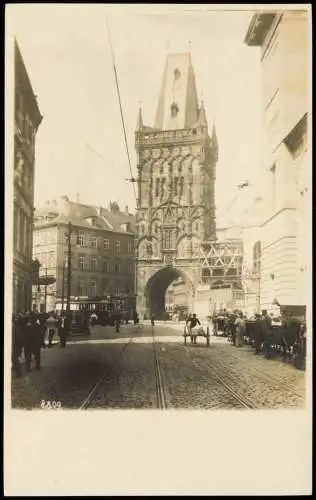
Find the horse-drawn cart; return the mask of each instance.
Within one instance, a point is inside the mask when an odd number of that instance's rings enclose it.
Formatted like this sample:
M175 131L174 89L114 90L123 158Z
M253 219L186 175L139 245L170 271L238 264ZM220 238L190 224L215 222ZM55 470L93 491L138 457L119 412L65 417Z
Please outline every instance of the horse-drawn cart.
M183 332L184 340L184 344L187 345L187 337L190 337L191 341L191 344L196 344L197 342L197 337L201 337L206 339L206 343L208 347L210 344L210 332L209 325L204 325L206 326L199 325L191 329L189 325L185 325L184 328L184 334Z
M221 335L225 335L226 333L226 319L224 315L215 315L213 319L213 327L214 335L216 336Z

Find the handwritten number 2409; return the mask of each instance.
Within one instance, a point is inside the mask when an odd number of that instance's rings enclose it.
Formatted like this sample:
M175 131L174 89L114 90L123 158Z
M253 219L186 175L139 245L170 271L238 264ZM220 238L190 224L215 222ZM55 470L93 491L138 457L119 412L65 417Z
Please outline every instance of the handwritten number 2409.
M41 404L40 405L42 409L60 409L62 406L60 401L51 401L41 400Z

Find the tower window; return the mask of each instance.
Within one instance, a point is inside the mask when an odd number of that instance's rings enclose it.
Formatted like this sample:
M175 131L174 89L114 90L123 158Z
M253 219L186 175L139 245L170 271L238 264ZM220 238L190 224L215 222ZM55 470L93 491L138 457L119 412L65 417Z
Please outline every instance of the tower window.
M179 111L179 109L178 105L174 102L173 103L171 106L171 116L172 118L176 118Z
M163 248L166 249L171 249L172 247L172 230L165 230L163 234Z
M177 196L178 192L178 177L175 177L174 180L173 189L174 187L174 195Z
M180 181L179 192L180 198L183 194L184 186L184 177L180 177Z
M179 80L181 75L181 74L178 68L177 67L174 71L174 78L175 80Z
M158 197L159 195L159 185L160 181L157 177L156 181L155 192L155 196Z

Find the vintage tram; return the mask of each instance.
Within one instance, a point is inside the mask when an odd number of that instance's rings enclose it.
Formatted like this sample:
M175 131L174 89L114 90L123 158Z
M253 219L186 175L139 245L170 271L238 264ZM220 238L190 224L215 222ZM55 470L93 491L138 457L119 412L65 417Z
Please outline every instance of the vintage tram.
M84 333L89 331L89 319L94 312L95 318L93 322L94 325L109 326L114 326L115 322L115 318L119 315L120 319L132 319L133 304L131 300L112 296L108 296L106 297L95 298L85 297L71 297L70 306L72 321L71 329L72 333ZM59 316L67 308L61 302L56 302L56 311Z

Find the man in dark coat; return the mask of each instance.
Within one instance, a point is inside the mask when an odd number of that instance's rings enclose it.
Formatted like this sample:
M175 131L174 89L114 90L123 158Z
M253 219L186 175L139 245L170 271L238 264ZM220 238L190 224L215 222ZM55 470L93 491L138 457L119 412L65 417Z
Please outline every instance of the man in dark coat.
M271 341L269 337L270 332L272 323L270 316L268 315L266 310L262 310L262 315L260 321L260 345L259 347L256 343L256 352L258 355L262 343L265 342L265 355L270 358L271 352L271 348L270 350L271 342Z
M29 313L22 319L23 322L22 326L24 354L26 366L26 370L27 372L31 371L32 349L32 319Z
M253 325L253 329L254 343L255 350L254 354L257 355L259 354L261 349L261 345L263 341L263 331L261 318L259 314L256 314L255 321Z
M60 344L61 348L65 348L66 344L67 332L67 320L65 315L62 315L60 319L59 326L59 330Z
M34 355L36 364L36 369L39 370L41 369L41 357L42 337L42 333L40 324L39 320L34 313L30 313L27 317L26 322L24 329L24 338L23 342L24 348L24 352L26 364L26 371L31 371L32 354Z
M41 349L43 346L43 340L44 330L39 318L35 316L33 319L32 324L32 354L34 355L35 359L36 366L35 369L40 371L41 367Z
M13 316L12 321L12 365L16 373L17 377L21 377L21 367L19 359L22 353L23 345L22 330L21 323L17 318Z

